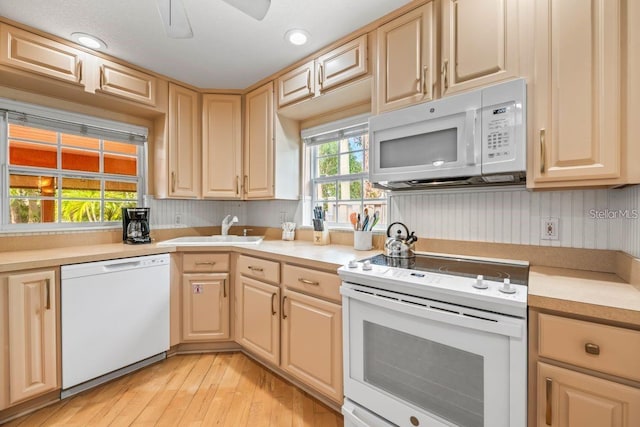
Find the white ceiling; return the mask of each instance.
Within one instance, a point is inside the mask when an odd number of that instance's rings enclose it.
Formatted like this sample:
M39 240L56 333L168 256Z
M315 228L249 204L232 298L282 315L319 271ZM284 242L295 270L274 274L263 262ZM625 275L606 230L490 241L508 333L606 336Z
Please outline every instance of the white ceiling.
M195 37L189 39L171 39L166 36L155 0L0 0L0 15L10 19L69 40L71 32L87 32L103 40L108 47L105 53L200 88L230 88L243 89L314 52L353 31L409 2L411 0L272 0L270 8L262 22L255 20L220 0L184 0L184 5ZM290 45L284 39L284 33L291 28L302 28L310 33L310 42L301 47Z

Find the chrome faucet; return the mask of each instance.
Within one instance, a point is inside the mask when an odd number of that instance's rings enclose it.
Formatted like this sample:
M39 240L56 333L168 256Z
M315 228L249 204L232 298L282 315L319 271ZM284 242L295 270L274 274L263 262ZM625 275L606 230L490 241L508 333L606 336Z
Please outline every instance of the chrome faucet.
M231 226L235 223L238 223L239 220L238 220L237 216L233 216L231 220L231 215L227 215L223 220L222 222L221 229L221 234L224 235L228 235L228 231Z

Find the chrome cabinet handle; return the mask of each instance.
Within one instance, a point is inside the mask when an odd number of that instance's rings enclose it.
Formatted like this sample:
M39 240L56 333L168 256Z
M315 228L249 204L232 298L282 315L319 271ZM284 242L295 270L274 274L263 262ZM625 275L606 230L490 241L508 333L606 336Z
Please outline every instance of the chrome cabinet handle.
M50 283L50 279L47 278L46 281L45 285L46 295L45 309L47 310L51 309L51 302Z
M263 272L264 271L262 267L248 266L248 269L252 271L261 272Z
M271 314L274 315L276 314L276 311L274 307L275 297L276 299L276 293L273 293L271 299L271 307L272 309Z
M442 65L442 73L444 85L444 88L447 89L448 87L448 80L447 76L448 72L448 60L445 60Z
M210 261L205 261L207 262L201 261L203 262L195 262L195 264L196 266L201 265L208 265L212 266L216 264L216 262Z
M286 315L285 311L285 307L286 301L288 297L286 296L284 296L282 300L282 320L287 319L288 316Z
M546 425L552 425L552 389L553 383L552 379L547 377L545 381L546 385L546 402L545 419Z
M298 278L298 281L304 284L316 286L319 286L319 282L306 279L302 278Z
M599 345L591 343L586 343L585 346L585 352L589 354L595 355L599 355L600 354L600 350Z
M540 129L539 133L540 153L540 173L544 173L545 171L546 147L546 131L543 127L543 129Z

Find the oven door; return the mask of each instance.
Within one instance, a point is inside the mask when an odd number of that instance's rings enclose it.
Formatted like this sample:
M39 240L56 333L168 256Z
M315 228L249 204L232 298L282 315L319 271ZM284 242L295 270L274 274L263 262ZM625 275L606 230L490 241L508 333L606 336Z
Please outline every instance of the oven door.
M526 321L419 298L382 291L350 284L342 284L343 302L345 364L345 397L399 426L431 426L516 427L526 425Z

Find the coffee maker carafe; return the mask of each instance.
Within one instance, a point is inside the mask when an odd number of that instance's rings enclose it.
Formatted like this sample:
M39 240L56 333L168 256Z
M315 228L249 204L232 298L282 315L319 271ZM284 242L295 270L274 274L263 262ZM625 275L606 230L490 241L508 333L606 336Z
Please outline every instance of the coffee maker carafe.
M149 216L150 208L137 208L123 207L122 209L123 227L123 241L128 244L138 244L151 243L149 223Z

